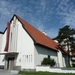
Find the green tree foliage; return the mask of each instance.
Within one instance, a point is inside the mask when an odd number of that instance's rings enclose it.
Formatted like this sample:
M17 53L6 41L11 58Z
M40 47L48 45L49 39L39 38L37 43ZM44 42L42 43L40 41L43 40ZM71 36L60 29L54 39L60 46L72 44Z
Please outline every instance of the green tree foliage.
M70 44L71 48L74 49L75 49L75 37L72 35L75 35L75 29L73 28L74 29L69 28L71 27L67 25L65 26L64 27L59 29L58 36L56 38L60 44L63 40L64 43L67 43L67 45ZM64 40L65 39L67 40Z
M42 62L41 61L41 65L48 65L52 67L55 66L56 62L55 63L54 59L48 58L44 58Z
M71 43L74 39L73 35L75 35L75 30L70 28L71 27L67 25L65 26L64 27L59 29L58 36L56 38L60 44L63 40L63 39L67 39L68 37L68 41L71 41Z
M63 47L65 44L66 43L68 50L67 49L69 55L70 50L69 52L69 45L71 49L71 53L75 53L75 36L74 38L75 34L75 29L74 28L70 28L70 26L68 25L65 26L59 29L58 36L56 38L58 41L61 45ZM60 43L64 42L64 44L62 44ZM67 40L64 40L65 39ZM69 57L68 56L68 58L69 58Z

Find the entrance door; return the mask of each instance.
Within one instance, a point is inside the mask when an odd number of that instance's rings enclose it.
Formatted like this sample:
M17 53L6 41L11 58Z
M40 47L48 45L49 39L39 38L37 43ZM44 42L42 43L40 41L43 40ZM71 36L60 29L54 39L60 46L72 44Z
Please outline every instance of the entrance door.
M9 69L9 65L10 65L10 69L13 70L14 66L14 61L15 57L8 57L7 69ZM10 64L9 62L10 60Z

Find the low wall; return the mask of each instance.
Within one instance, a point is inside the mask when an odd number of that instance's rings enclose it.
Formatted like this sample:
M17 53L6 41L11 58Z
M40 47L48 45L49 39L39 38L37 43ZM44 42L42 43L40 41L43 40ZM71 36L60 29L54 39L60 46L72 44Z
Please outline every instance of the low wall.
M44 72L46 71L50 72L63 73L75 73L75 70L71 69L66 69L56 68L52 68L48 66L36 66L36 71L44 71Z
M21 70L21 66L14 66L14 70Z

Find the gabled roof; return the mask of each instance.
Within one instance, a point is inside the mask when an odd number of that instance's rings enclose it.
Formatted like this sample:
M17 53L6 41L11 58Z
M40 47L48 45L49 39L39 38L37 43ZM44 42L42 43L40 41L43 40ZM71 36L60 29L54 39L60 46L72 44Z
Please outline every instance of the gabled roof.
M12 17L16 16L17 19L21 22L23 27L31 37L36 43L37 44L39 44L48 48L52 49L56 51L58 51L58 44L53 40L47 36L43 33L41 32L37 29L28 23L18 16L16 15L15 15Z

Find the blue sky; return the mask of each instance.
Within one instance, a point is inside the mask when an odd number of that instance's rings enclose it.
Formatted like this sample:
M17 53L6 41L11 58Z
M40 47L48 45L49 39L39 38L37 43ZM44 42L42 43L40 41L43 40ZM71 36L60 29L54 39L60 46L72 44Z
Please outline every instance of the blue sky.
M2 33L5 29L7 25L7 22L9 22L14 14L18 15L19 16L32 25L38 29L43 32L43 31L46 32L47 35L52 38L56 37L58 35L58 31L60 27L61 28L66 25L70 25L70 27L75 29L75 0L0 0L0 31L2 31Z

